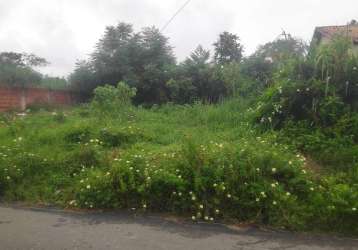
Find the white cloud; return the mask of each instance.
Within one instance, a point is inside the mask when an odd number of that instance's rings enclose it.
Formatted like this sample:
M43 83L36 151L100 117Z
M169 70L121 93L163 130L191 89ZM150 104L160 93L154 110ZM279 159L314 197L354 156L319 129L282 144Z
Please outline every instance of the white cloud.
M0 0L0 51L7 51L32 52L48 59L53 64L41 71L55 75L65 75L72 72L76 59L84 59L93 49L95 44L102 35L106 25L113 25L120 21L132 23L137 30L145 26L153 26L162 27L178 8L186 1L184 0L78 0L74 1L68 0ZM163 33L169 37L179 59L184 59L199 43L209 49L219 33L225 30L238 34L244 44L247 54L253 52L258 45L274 39L284 30L308 41L311 37L315 26L344 24L353 19L358 17L356 0L303 0L299 1L277 0L273 1L255 0L246 1L240 0L227 0L223 1L205 0L192 0L188 6L178 15Z

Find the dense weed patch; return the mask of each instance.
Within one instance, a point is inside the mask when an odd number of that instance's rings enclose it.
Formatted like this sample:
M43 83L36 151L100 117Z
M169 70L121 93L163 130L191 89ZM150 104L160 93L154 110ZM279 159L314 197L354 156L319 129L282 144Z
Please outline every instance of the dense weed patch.
M64 119L56 118L61 112L40 111L26 116L6 118L11 122L2 123L0 130L0 194L6 201L24 200L36 203L50 203L62 206L92 209L101 208L120 208L138 211L165 211L187 216L193 220L216 221L254 222L297 230L323 230L357 234L358 209L358 175L357 168L333 174L326 173L319 177L307 167L305 157L296 150L306 147L304 143L294 145L288 141L283 141L281 132L261 132L251 125L252 113L246 111L246 105L239 100L233 100L215 105L198 104L182 106L170 104L150 109L134 108L117 116L98 119L88 106L62 112Z

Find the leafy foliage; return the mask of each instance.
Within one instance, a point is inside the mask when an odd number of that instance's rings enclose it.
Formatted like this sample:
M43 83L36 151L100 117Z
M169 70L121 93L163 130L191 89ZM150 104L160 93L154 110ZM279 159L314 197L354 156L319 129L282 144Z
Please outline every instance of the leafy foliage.
M255 121L266 129L276 129L282 131L282 139L287 142L287 137L299 149L312 156L320 163L338 169L342 168L346 169L354 167L356 162L356 117L356 86L349 83L355 82L357 75L356 70L358 66L358 61L351 49L352 44L343 37L337 36L329 43L316 48L314 46L306 57L293 57L286 61L284 66L279 67L273 78L273 83L262 96L254 112Z
M93 96L91 103L74 109L49 113L43 109L20 118L9 113L0 117L0 196L7 200L20 200L48 202L67 207L92 208L121 208L136 211L163 211L183 214L195 220L218 221L230 219L236 222L253 222L296 230L322 230L357 235L358 207L358 158L357 71L358 61L352 50L352 43L341 37L336 37L328 44L308 49L303 42L287 34L258 48L256 52L247 58L242 57L243 48L237 35L226 32L222 33L215 44L214 61L210 61L210 52L200 46L183 62L177 65L167 38L154 27L146 28L136 34L130 24L120 23L116 26L107 27L89 61L79 62L71 78L72 87L89 97ZM6 53L2 59L17 70L29 70L27 63L36 64L35 58Z
M88 62L79 62L75 70L70 78L73 88L80 91L84 91L88 97L96 87L105 84L114 85L121 81L125 81L131 86L137 88L137 94L135 98L135 103L160 103L168 100L166 83L169 78L166 72L169 67L175 63L175 59L173 55L171 46L168 43L168 38L164 37L155 27L145 28L140 32L135 33L131 24L120 23L116 26L111 26L107 27L103 38L97 43L96 50L92 53L91 58Z
M178 106L170 104L148 110L139 107L126 114L116 109L104 120L91 110L83 117L85 107L65 112L66 119L59 121L54 113L42 111L23 117L10 118L0 127L0 195L7 200L25 200L35 202L48 202L62 206L91 209L100 208L121 208L133 211L162 211L182 214L194 220L214 221L231 220L238 222L254 222L297 230L328 230L357 235L357 189L355 184L358 179L357 170L333 175L326 174L318 180L308 166L305 157L297 153L285 143L276 143L281 137L272 132L261 135L248 123L247 105L238 99L215 105L196 104L192 106ZM104 92L113 87L100 87ZM112 101L116 104L118 96L114 96Z
M131 105L131 99L135 96L136 90L135 88L130 88L127 84L123 82L119 82L116 88L110 85L106 85L102 87L97 87L94 91L94 97L92 101L92 107L95 112L98 112L98 116L103 116L105 117L113 115L114 113L117 114L124 109Z
M210 62L210 52L199 45L193 53L181 64L177 65L168 38L164 36L154 27L145 28L140 32L134 32L132 25L120 22L117 26L110 26L106 28L104 36L99 41L89 61L78 62L75 70L70 77L72 88L82 93L86 97L91 97L92 91L105 83L113 85L120 81L124 81L137 89L136 95L133 99L135 104L143 104L147 106L169 102L181 103L191 103L197 100L208 102L217 102L224 97L236 93L237 80L233 79L238 75L238 66L242 58L243 48L237 35L226 32L222 33L215 45L214 63ZM228 70L220 70L227 65Z
M224 32L219 35L219 37L218 41L214 43L215 51L214 59L217 64L224 64L234 62L240 62L242 58L243 47L240 43L239 37L236 35L228 32Z
M42 76L41 74L33 69L33 67L45 66L49 63L45 59L37 56L33 54L18 53L12 52L2 52L0 55L0 83L10 85L23 86L31 84L36 85L41 84Z

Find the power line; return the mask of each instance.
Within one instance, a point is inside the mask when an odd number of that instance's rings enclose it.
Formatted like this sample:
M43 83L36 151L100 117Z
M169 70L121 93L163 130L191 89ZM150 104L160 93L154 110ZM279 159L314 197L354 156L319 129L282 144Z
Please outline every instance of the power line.
M161 29L160 32L163 32L169 25L180 12L191 2L191 0L187 0L179 9L169 20Z

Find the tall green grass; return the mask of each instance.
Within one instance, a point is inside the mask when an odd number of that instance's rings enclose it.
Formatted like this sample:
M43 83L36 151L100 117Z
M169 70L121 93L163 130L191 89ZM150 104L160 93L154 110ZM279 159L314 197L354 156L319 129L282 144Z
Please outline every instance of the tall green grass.
M293 146L279 143L274 132L260 133L250 122L249 104L235 98L216 105L195 104L182 106L169 104L149 109L138 107L128 107L113 116L94 112L88 105L67 110L41 111L24 116L8 115L3 117L0 127L0 196L7 201L21 200L36 203L48 203L60 206L92 209L99 208L121 208L139 211L162 211L185 215L193 220L248 222L260 223L297 230L324 230L358 234L358 190L355 177L343 172L339 175L318 177L308 168L304 157L297 152Z

